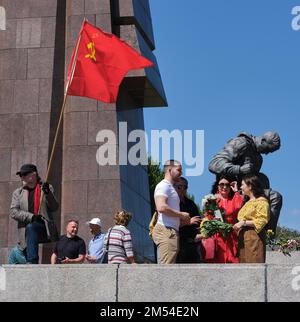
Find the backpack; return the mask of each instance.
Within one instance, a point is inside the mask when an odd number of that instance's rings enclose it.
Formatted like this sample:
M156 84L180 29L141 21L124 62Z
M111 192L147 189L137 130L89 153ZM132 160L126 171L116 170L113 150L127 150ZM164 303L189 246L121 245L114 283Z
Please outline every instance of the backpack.
M158 215L157 211L155 211L149 224L149 237L153 240L152 236L153 232L153 230L156 224L158 219Z

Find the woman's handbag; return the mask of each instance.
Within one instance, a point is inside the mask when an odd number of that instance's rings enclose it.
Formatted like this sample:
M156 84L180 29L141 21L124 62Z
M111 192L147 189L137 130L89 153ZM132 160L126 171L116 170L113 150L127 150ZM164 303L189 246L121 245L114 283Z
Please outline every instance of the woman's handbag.
M104 255L102 262L102 264L107 264L108 262L108 252L109 251L105 250Z
M201 240L202 248L202 253L203 261L210 261L215 259L216 255L216 240L212 237L204 239Z
M103 264L107 264L108 262L108 258L109 244L109 240L112 229L112 227L109 232L105 247L103 260L102 261Z
M157 222L158 218L158 213L155 211L153 215L149 224L149 237L153 240L152 234L153 236L153 230Z

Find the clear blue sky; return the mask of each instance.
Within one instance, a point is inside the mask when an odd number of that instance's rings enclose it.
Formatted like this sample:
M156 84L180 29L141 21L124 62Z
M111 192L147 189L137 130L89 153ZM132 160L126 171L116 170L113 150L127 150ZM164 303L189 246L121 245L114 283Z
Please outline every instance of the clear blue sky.
M254 0L250 1L240 0L150 0L151 11L156 45L155 51L169 104L168 108L152 108L144 110L146 130L157 129L205 130L205 170L202 176L188 178L190 182L190 193L194 194L197 202L210 191L214 177L208 170L208 163L212 156L219 151L230 138L234 137L241 131L246 131L254 135L259 135L269 130L275 130L281 135L282 149L264 157L263 171L269 176L272 188L282 193L284 200L284 204L279 222L283 225L300 230L300 173L300 150L300 114L299 110L300 94L300 31L294 31L291 26L292 16L291 11L294 6L300 5L300 0L293 1L285 0Z

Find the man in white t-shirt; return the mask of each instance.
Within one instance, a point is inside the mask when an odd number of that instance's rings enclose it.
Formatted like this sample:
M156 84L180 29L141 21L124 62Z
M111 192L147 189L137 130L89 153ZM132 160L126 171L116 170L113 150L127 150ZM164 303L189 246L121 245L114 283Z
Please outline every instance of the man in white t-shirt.
M178 195L173 186L175 182L179 179L182 173L182 167L180 162L175 160L168 160L164 166L164 172L165 176L163 180L157 185L154 193L154 197L157 211L158 211L158 219L153 231L153 240L158 248L158 264L167 264L176 263L176 257L179 250L179 236L178 232L181 224L190 224L190 218L189 213L183 212L180 211L180 200Z

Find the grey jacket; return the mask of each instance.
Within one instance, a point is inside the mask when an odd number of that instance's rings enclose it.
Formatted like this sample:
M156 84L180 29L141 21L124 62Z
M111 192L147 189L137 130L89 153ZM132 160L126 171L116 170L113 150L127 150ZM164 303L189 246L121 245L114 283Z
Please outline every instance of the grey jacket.
M18 230L19 244L22 249L25 249L26 247L25 231L26 225L32 222L33 213L28 212L28 191L22 187L20 187L13 192L11 205L10 210L10 216L18 222ZM41 205L40 212L45 223L47 234L49 241L53 241L57 240L58 236L57 229L54 222L52 213L58 209L59 205L54 195L54 191L53 187L49 184L50 191L47 195L43 194Z

